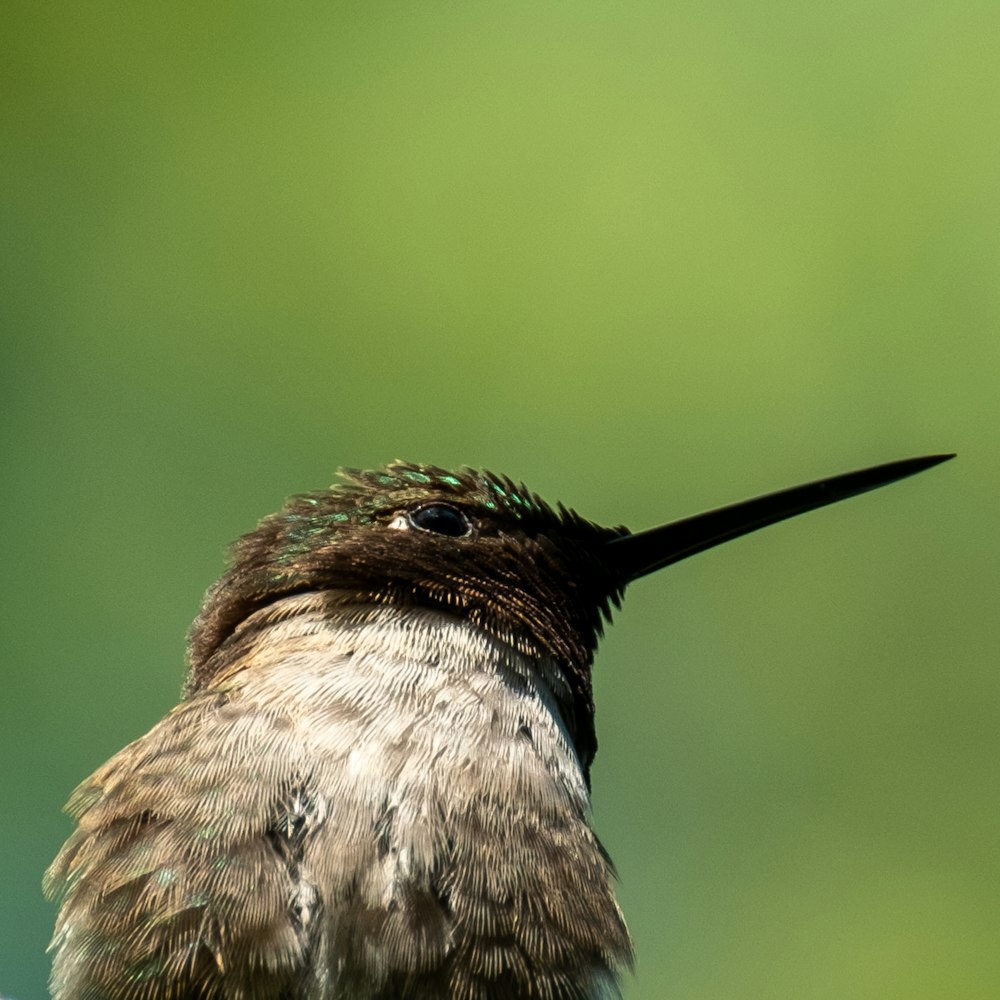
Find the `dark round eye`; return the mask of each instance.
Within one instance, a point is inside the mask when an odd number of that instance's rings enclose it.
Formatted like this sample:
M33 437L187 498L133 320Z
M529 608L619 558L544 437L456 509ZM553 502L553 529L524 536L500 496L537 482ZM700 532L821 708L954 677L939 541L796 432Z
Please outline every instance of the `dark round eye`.
M467 516L461 510L446 504L436 503L426 505L409 512L408 517L411 524L418 529L429 531L452 537L461 537L470 533L471 525Z

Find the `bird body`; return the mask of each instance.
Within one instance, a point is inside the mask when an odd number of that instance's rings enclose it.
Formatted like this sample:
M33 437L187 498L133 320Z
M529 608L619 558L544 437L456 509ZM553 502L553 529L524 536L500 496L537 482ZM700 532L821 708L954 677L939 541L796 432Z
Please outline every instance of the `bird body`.
M79 824L46 875L46 891L61 898L51 985L54 1000L611 1000L633 950L613 894L613 866L589 824L589 770L596 748L589 670L603 623L630 581L709 545L918 471L943 459L912 459L816 483L634 535L623 528L604 528L490 473L397 463L371 472L350 471L343 485L296 497L236 543L231 568L209 592L189 639L189 672L182 702L148 733L123 749L76 790L68 806Z
M630 959L628 936L610 887L611 868L588 824L588 787L557 703L567 695L555 665L532 659L453 616L431 609L330 604L328 595L292 595L257 612L252 641L211 682L101 769L76 800L85 807L80 828L57 863L83 883L64 913L55 976L75 996L206 996L344 998L524 996L555 997L615 996L613 970Z

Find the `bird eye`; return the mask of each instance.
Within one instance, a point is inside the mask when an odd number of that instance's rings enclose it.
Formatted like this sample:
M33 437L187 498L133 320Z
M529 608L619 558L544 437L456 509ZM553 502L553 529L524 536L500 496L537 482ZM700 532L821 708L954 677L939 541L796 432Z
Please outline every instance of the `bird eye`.
M452 537L461 537L470 533L471 529L470 521L464 512L452 506L445 504L429 504L409 512L407 516L411 525L419 529L433 532Z

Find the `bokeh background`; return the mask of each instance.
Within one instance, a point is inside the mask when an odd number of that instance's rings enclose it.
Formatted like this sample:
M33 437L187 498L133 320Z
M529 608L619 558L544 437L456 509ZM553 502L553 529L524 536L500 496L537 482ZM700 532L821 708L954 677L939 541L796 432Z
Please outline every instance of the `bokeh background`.
M811 478L913 454L957 449L960 459L917 478L718 549L635 586L595 665L601 749L595 771L595 824L617 863L639 960L628 999L995 998L1000 994L1000 687L997 676L1000 161L1000 10L994 0L674 3L80 3L5 4L0 59L4 513L0 993L24 1000L44 997L53 907L40 898L40 875L71 827L59 810L76 782L170 709L182 682L184 633L231 540L293 492L329 484L337 464L371 466L397 457L499 469L599 520L638 527Z

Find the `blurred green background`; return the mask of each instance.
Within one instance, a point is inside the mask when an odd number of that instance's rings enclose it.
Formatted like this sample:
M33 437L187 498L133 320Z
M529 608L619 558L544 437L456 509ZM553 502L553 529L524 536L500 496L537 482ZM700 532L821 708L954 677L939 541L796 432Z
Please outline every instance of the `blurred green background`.
M173 705L181 682L184 633L231 540L292 492L327 485L337 464L372 465L397 457L499 469L599 520L638 527L811 478L918 453L958 449L959 460L922 476L713 551L635 586L595 665L601 749L595 771L595 824L616 861L639 962L627 998L996 998L1000 993L1000 872L997 461L1000 319L1000 9L995 2L473 3L98 3L6 5L0 46L4 519L0 993L25 1000L44 996L53 908L40 898L40 875L71 827L59 809L76 783Z

